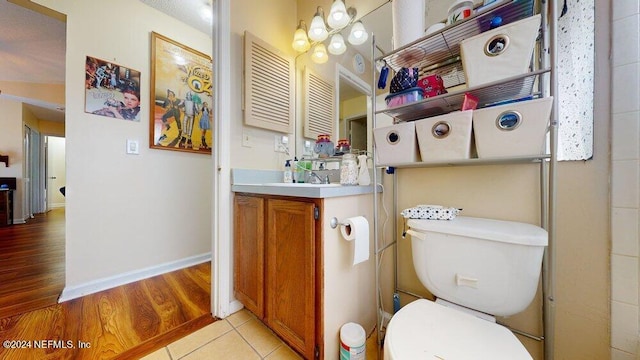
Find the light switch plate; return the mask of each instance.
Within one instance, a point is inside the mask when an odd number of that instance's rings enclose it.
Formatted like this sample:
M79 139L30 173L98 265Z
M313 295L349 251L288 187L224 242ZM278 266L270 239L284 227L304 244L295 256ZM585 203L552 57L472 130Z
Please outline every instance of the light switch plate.
M253 147L253 140L252 135L246 130L242 132L242 146L250 148Z
M128 139L127 142L127 149L126 147L127 154L139 154L139 142L136 140Z

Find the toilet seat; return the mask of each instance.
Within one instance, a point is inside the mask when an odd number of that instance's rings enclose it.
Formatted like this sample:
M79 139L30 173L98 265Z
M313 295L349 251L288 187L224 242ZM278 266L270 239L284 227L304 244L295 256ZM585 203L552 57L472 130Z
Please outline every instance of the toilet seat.
M419 299L405 306L393 316L387 328L384 344L384 360L438 359L473 360L483 359L500 360L531 360L532 358L514 334L502 325L496 324L424 299Z

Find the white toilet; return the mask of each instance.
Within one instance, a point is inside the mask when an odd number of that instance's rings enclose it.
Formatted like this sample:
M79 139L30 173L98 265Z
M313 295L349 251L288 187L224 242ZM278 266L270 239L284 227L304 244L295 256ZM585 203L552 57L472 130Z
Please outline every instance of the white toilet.
M438 300L434 302L422 299L406 305L393 316L387 328L384 344L384 360L435 359L476 360L481 359L504 360L533 359L511 331L495 322L493 315L507 316L522 312L533 299L537 290L544 250L548 241L548 234L544 229L530 224L459 216L451 221L410 219L407 223L410 229L414 267L421 282Z

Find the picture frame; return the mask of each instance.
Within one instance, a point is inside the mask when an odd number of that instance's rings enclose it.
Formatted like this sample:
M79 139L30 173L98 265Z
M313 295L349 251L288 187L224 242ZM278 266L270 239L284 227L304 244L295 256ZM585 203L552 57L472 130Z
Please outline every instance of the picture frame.
M89 56L86 56L85 67L85 112L96 115L119 119L139 122L141 106L142 102L140 96L140 83L141 75L140 71L135 70L122 66L110 61L104 60Z
M150 131L149 144L152 149L172 150L205 154L211 154L213 123L213 83L212 60L210 56L181 44L155 32L151 32L151 88Z

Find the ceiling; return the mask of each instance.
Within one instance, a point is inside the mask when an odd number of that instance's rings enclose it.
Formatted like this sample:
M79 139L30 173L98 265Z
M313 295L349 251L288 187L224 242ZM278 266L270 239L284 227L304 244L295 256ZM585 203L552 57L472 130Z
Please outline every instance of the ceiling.
M5 0L0 0L0 82L23 82L41 84L64 84L65 80L66 23ZM138 0L191 26L204 33L211 35L211 18L204 18L198 10L207 5L211 14L211 0ZM23 102L28 109L39 119L60 122L65 122L64 104L54 104L0 92L0 98L4 98Z
M212 35L212 0L138 0L141 2L183 22L210 36Z
M17 5L4 0L0 0L0 81L37 83L42 84L64 84L65 76L66 26L63 22ZM17 97L10 94L0 93L0 97L24 102L36 117L53 121L64 121L64 110L55 110L65 104L52 104L27 98Z

